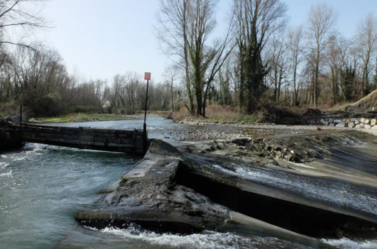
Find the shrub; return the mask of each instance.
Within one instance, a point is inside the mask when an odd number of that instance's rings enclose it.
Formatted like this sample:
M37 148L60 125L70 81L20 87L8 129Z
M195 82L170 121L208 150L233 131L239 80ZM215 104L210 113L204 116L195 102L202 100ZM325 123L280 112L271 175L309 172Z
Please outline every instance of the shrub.
M97 106L87 105L89 106L74 106L70 108L69 107L68 113L98 113L102 112L102 108L101 108Z

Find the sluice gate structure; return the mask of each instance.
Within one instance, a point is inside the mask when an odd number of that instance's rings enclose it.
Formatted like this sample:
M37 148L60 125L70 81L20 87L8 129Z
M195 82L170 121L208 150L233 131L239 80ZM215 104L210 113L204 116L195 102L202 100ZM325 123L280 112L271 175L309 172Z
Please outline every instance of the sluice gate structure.
M39 125L24 124L20 125L0 124L0 150L14 149L15 148L20 147L27 142L84 149L129 153L142 155L146 152L148 145L147 133L142 130L123 130L101 129L78 127L66 127Z

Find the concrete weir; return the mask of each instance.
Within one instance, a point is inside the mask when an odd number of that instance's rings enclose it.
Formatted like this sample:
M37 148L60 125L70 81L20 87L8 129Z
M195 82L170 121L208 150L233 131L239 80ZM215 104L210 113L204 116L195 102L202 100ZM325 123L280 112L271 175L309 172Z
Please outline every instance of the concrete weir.
M211 178L211 172L207 172L208 187L207 191L203 190L205 178L200 179L194 175L202 170L197 171L200 166L193 160L189 159L174 147L160 140L153 140L143 160L138 163L131 169L125 173L119 181L109 188L102 191L98 200L93 204L84 208L75 215L76 220L85 226L101 229L109 226L121 228L125 228L134 223L157 232L181 233L188 234L205 230L215 230L221 232L232 232L244 235L253 235L273 237L316 248L333 248L317 239L286 229L251 216L246 212L241 213L242 209L234 208L228 201L220 201L212 193L225 194L224 199L231 194L232 188L216 188L223 184L230 187L228 180L222 181L220 176ZM234 195L236 197L245 198L241 195ZM250 200L244 201L250 205ZM217 186L212 184L217 181ZM241 203L241 199L236 202ZM220 192L224 190L228 192Z
M82 149L86 149L121 152L144 155L147 145L147 134L144 134L142 130L123 130L97 129L78 127L67 127L49 126L25 124L19 125L15 125L11 123L0 122L0 150L9 150L22 147L23 143L27 142L69 147Z

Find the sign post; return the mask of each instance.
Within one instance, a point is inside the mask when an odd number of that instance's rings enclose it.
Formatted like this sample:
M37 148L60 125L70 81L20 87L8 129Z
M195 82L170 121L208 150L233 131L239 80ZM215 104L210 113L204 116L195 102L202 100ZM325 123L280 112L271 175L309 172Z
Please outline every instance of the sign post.
M149 82L151 79L151 73L149 72L145 72L144 76L144 80L148 81L147 82L146 94L145 105L144 123L143 127L144 141L144 150L146 153L147 149L147 126L146 121L148 105L148 96Z

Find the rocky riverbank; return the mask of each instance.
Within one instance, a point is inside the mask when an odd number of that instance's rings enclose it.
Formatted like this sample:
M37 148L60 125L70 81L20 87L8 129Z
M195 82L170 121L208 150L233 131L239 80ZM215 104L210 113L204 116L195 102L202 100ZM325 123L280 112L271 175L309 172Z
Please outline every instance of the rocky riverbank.
M180 141L208 141L222 139L226 139L230 140L240 138L245 138L256 137L263 138L267 136L279 134L302 134L310 132L311 133L332 132L345 131L350 130L348 126L344 125L333 125L326 120L341 122L347 122L355 119L366 122L365 120L369 120L370 125L374 123L374 119L360 118L345 119L337 118L332 118L328 119L320 118L316 121L317 125L279 125L271 123L247 123L239 122L217 121L211 121L190 117L178 122L181 124L188 125L192 128L187 131L181 131L178 129L173 129L167 132L164 136L167 138L174 137ZM377 131L375 128L371 129L364 129L361 125L353 128L356 130L366 132L377 135Z
M377 130L377 118L365 118L361 117L363 118L351 118L335 119L331 118L327 119L322 119L321 122L323 125L333 127L349 128L362 129L372 129Z
M293 134L276 134L263 136L257 135L253 137L238 138L231 140L216 140L198 143L194 143L181 147L185 152L201 155L209 155L217 158L230 159L237 163L248 164L258 167L264 167L282 170L310 176L322 176L339 180L344 180L363 185L367 185L371 187L377 187L375 180L375 176L368 174L369 170L373 171L375 169L377 160L376 156L377 150L375 146L377 138L366 133L355 131L336 131L317 131Z
M177 140L182 141L208 141L222 139L226 139L230 140L239 138L252 137L262 137L277 134L301 134L309 132L318 132L318 126L313 126L303 125L299 126L283 125L279 125L266 123L264 124L231 122L218 122L198 120L192 118L179 122L190 127L183 130L174 128L164 133L165 138L173 137ZM331 127L321 127L320 130L333 131L340 130L343 128Z
M271 135L264 138L238 138L231 140L216 140L205 143L196 143L185 148L186 151L191 153L193 152L203 154L221 155L246 160L249 162L256 162L260 163L266 160L274 165L278 165L276 161L281 159L289 162L302 163L311 162L317 159L322 159L331 155L331 148L349 145L351 146L361 144L361 140L365 141L369 138L367 134L353 132L355 133L331 131L321 131L306 134L304 140L302 135L289 134L279 135Z

